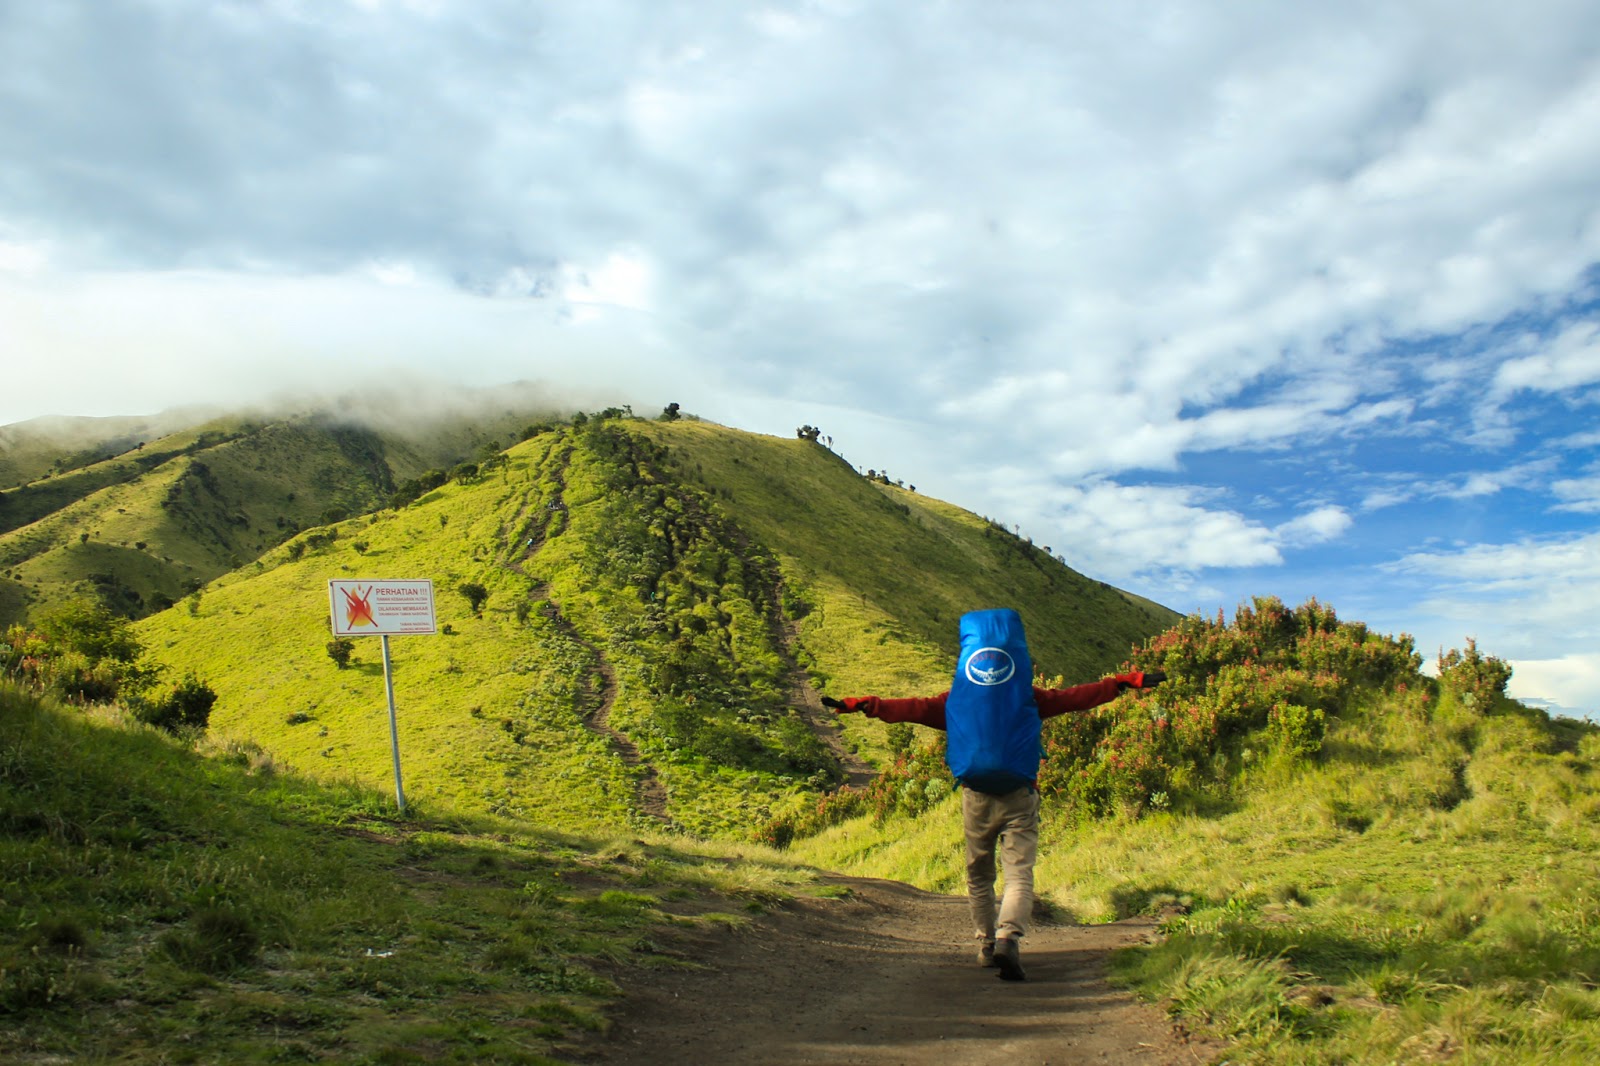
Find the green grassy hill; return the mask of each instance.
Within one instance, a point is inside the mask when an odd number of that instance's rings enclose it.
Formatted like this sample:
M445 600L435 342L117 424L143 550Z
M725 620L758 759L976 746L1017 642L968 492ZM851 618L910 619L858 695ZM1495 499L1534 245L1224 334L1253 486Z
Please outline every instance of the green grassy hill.
M131 618L166 608L207 581L246 564L303 528L383 506L400 484L431 469L446 469L503 446L538 416L537 409L524 407L415 418L401 427L376 429L330 410L266 417L215 419L147 439L138 432L161 423L96 420L47 432L27 424L0 429L0 462L31 479L0 494L0 626L64 601L92 598ZM39 472L45 455L54 455L47 472Z
M1030 625L1039 666L1092 679L1117 666L1133 643L1166 627L1176 615L1074 573L1044 553L958 509L868 481L815 442L759 436L692 421L657 423L611 417L548 430L509 450L502 464L436 488L410 504L300 535L139 627L154 657L178 673L196 671L220 693L212 729L254 741L303 771L383 783L391 772L378 645L359 641L353 666L341 670L330 657L327 582L334 578L426 578L434 581L442 634L393 640L401 747L409 791L473 810L530 818L554 826L663 825L699 834L748 836L753 825L812 799L841 781L852 749L870 761L887 754L885 727L854 720L842 741L814 691L937 692L948 686L957 616L970 607L1014 604ZM488 595L481 613L457 590L478 584Z
M0 427L0 491L8 491L54 475L66 474L139 448L141 444L196 426L216 417L215 413L192 408L178 409L153 416L83 417L45 417Z

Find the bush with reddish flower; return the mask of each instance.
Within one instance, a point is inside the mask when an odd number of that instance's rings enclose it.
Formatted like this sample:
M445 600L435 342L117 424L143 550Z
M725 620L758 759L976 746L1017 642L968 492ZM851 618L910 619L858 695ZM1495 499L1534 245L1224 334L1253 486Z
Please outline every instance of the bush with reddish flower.
M1086 714L1061 716L1046 723L1040 788L1083 815L1139 814L1155 793L1181 798L1227 789L1243 761L1265 752L1289 759L1310 759L1318 755L1328 716L1336 716L1356 693L1372 688L1393 689L1418 681L1420 661L1409 636L1390 638L1370 633L1364 624L1340 622L1333 609L1314 600L1290 611L1277 598L1258 598L1237 611L1232 621L1191 616L1131 654L1132 669L1165 671L1168 681L1154 690L1134 692Z

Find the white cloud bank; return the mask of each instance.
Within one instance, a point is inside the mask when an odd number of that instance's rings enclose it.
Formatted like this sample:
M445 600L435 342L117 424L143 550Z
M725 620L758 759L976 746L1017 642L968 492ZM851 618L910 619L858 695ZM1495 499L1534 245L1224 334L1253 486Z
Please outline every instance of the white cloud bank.
M1023 528L1076 565L1186 609L1242 568L1292 569L1302 555L1351 543L1419 578L1437 572L1449 609L1481 617L1486 596L1523 604L1529 660L1564 640L1532 576L1519 593L1457 573L1483 555L1559 557L1582 538L1546 519L1594 514L1597 386L1596 264L1600 262L1600 9L1586 0L1397 5L1362 2L1233 5L1175 0L1137 9L1047 2L905 7L871 2L526 5L393 2L200 5L62 0L0 5L0 423L48 413L139 413L182 402L252 399L281 388L347 387L398 372L477 384L538 378L645 409L671 401L728 424L772 432L821 423L847 456ZM1415 552L1477 502L1475 548ZM1310 482L1259 483L1263 454L1298 464ZM1476 462L1436 470L1429 456L1478 448ZM1373 441L1403 452L1368 471ZM1361 542L1405 514L1409 532Z

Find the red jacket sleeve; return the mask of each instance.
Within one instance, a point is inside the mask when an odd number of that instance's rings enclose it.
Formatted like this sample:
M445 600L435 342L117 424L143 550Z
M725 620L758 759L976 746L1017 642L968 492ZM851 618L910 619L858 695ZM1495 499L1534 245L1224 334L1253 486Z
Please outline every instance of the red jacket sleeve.
M948 691L935 697L917 698L877 698L871 706L862 709L868 716L890 723L908 722L940 730L946 729L945 705Z
M867 716L891 723L907 722L941 730L947 729L946 710L948 691L933 697L903 698L867 697L859 709ZM1033 688L1034 699L1042 720L1061 714L1086 710L1115 699L1121 691L1117 678L1111 677L1097 682L1058 690Z
M1115 699L1121 691L1116 677L1109 677L1100 681L1064 689L1051 689L1033 688L1034 697L1042 720L1065 713L1087 710Z

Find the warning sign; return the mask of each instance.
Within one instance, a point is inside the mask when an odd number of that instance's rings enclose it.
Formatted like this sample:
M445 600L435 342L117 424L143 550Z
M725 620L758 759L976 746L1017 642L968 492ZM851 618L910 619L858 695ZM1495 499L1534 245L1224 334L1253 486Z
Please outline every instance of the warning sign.
M432 580L331 580L329 584L332 628L334 636L383 636L436 633Z

